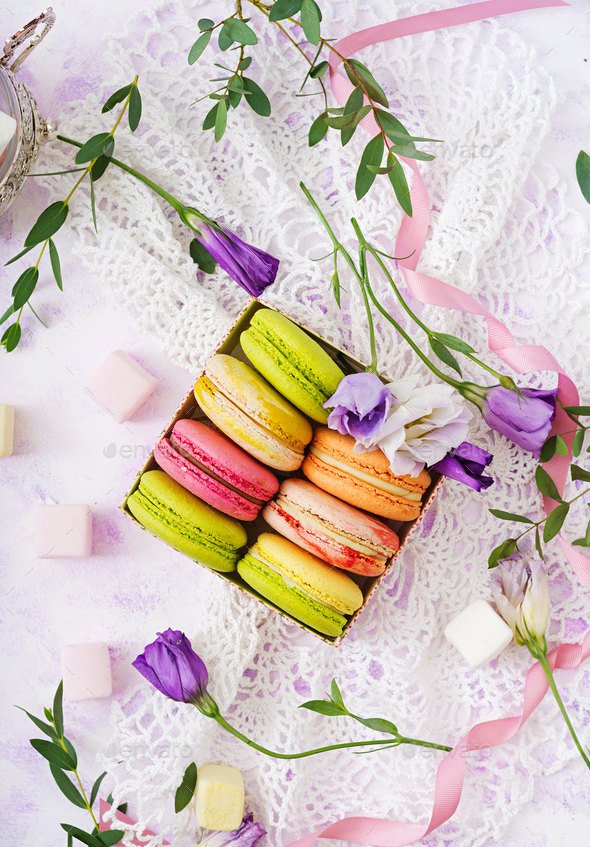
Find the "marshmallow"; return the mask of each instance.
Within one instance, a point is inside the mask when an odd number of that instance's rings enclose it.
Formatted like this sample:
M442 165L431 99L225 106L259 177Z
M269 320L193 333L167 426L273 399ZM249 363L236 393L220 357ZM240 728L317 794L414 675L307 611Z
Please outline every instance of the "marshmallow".
M112 691L112 682L110 660L107 644L99 642L93 642L74 645L68 645L62 648L61 657L64 697L69 701L78 701L111 696Z
M11 405L0 404L0 457L7 457L12 455L13 449L14 417L14 409Z
M472 668L480 668L496 658L508 645L512 639L512 631L502 618L497 614L485 600L478 599L464 610L446 626L444 634L448 641L457 649Z
M237 769L222 765L206 765L198 769L195 799L195 812L198 824L204 828L221 831L231 831L237 829L242 823L244 811L244 789L242 775Z
M121 350L115 350L109 354L103 362L84 384L84 392L101 407L111 414L117 423L125 423L144 404L156 388L158 381L125 352Z
M92 517L90 507L86 504L64 504L62 505L39 505L36 509L36 545L38 558L86 558L90 556L92 544Z

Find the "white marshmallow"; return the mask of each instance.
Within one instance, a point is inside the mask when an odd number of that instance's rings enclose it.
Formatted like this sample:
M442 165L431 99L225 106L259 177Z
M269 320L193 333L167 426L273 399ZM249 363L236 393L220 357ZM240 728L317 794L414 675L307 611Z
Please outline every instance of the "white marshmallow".
M497 614L485 600L478 599L464 610L446 626L444 634L448 641L457 649L472 668L479 668L487 664L498 656L508 645L512 639L512 631L502 618Z
M13 449L14 417L14 408L6 404L0 404L0 457L7 457L12 455Z
M63 646L61 655L64 698L69 701L77 701L111 696L112 691L112 682L110 660L107 644L100 642Z

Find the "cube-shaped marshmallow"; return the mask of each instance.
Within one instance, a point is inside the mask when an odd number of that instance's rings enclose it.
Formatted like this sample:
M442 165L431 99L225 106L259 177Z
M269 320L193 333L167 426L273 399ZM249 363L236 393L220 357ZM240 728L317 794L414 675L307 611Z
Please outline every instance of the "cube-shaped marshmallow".
M512 639L512 631L502 618L497 614L485 600L478 599L464 610L446 626L444 634L448 641L457 649L472 668L480 668L494 659L508 646Z
M92 518L90 505L85 504L62 504L58 505L38 505L36 509L36 535L37 557L42 558L85 558L90 556L92 545Z
M77 701L111 696L112 690L112 682L110 660L107 644L100 642L92 642L74 645L68 645L62 648L61 658L63 685L63 696L70 701Z
M14 417L14 409L11 405L0 404L0 457L7 457L12 455L13 449Z
M195 813L199 826L209 829L223 831L231 831L237 829L242 822L244 811L244 790L243 781L240 771L230 766L218 765L206 765L198 768L196 793L195 798Z
M103 362L84 384L84 392L111 415L117 423L125 423L144 404L156 388L158 381L124 351L116 350L109 354Z

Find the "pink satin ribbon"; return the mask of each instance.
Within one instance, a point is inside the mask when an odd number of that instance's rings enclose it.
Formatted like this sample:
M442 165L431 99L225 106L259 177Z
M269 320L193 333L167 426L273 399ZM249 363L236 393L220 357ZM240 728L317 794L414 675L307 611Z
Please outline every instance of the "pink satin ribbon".
M537 662L526 675L523 710L520 716L477 724L442 761L437 770L433 811L428 825L361 817L346 818L292 843L289 847L311 847L318 838L334 838L382 847L400 847L416 842L444 823L454 814L461 796L464 779L465 752L499 745L513 737L540 703L549 688L542 666ZM425 241L430 218L429 196L416 161L403 158L414 174L411 191L413 218L405 216L396 241L396 255L413 255L408 259L397 262L410 292L420 302L486 317L489 349L516 372L522 374L544 370L558 373L558 398L564 406L579 404L579 396L576 386L549 351L541 345L516 346L508 328L487 309L471 296L450 285L415 270ZM416 16L369 28L342 39L334 47L346 59L362 48L382 41L528 9L570 5L562 0L488 0L475 4ZM581 645L564 644L549 653L550 668L575 668L590 656L590 630ZM545 467L562 495L567 478L574 433L563 436L570 451L568 458L556 455ZM558 536L562 550L579 579L590 588L590 560ZM330 75L332 90L340 104L344 106L354 86L336 70L342 61L332 52L330 59ZM562 433L571 428L571 422L559 406L551 433ZM379 130L371 114L360 125L373 137ZM546 515L558 504L544 497Z

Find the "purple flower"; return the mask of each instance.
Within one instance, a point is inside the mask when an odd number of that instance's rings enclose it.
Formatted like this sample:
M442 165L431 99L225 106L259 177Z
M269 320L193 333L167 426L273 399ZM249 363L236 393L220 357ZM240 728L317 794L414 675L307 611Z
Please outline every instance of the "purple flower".
M392 396L390 391L375 374L365 372L346 376L341 381L335 393L324 404L324 408L334 408L328 418L328 426L343 434L349 434L362 444L363 441L374 442L386 419L392 404Z
M254 823L252 813L248 813L244 818L239 828L233 831L219 832L212 832L210 836L205 836L200 843L200 847L225 847L225 845L232 845L232 847L255 847L266 832L260 823Z
M521 398L515 391L493 386L487 393L484 417L489 426L525 449L537 455L548 436L556 413L555 409L557 390L546 391L541 389L520 389Z
M205 664L193 650L190 642L182 632L169 629L163 633L158 633L158 638L146 647L143 654L139 655L132 664L156 689L168 698L208 708L210 699L206 694L208 675Z
M244 242L237 236L225 228L189 214L185 222L195 230L197 238L206 248L220 266L243 288L251 295L258 296L275 280L280 261L268 253Z
M446 476L468 485L479 492L482 488L487 489L495 482L492 477L482 475L492 460L494 455L468 442L463 442L456 448L451 449L444 458L433 465L432 469Z

